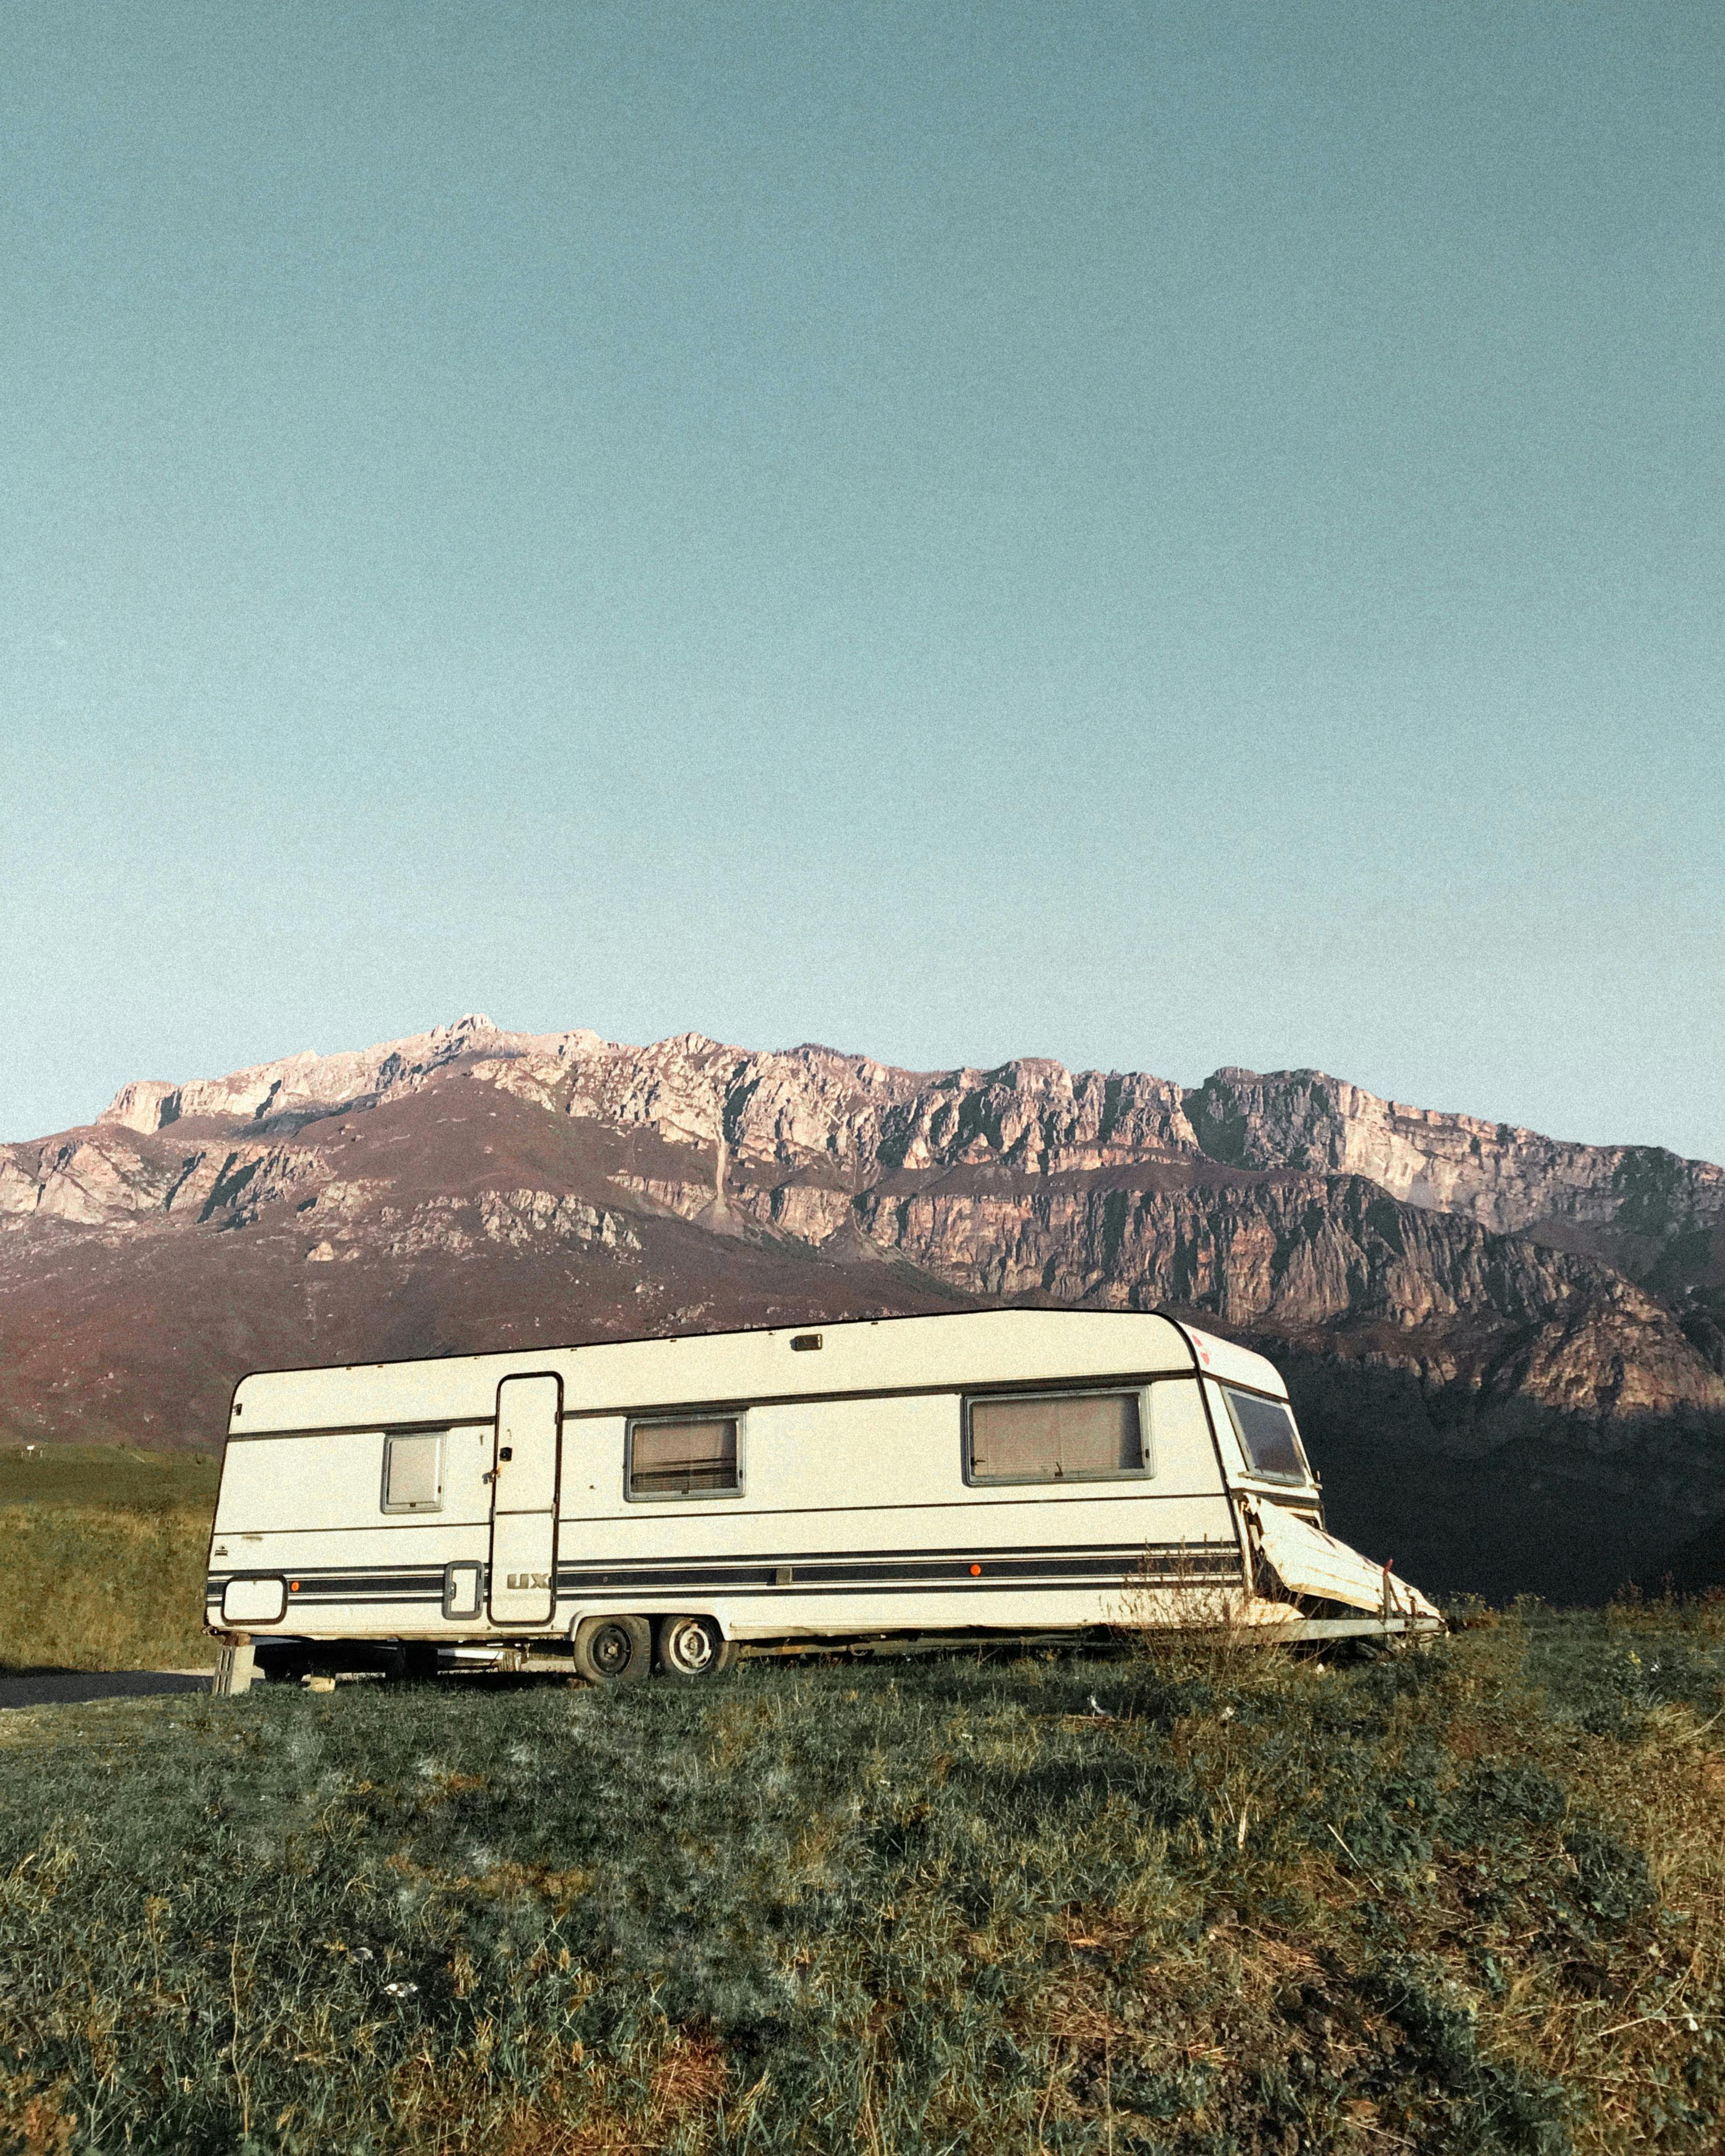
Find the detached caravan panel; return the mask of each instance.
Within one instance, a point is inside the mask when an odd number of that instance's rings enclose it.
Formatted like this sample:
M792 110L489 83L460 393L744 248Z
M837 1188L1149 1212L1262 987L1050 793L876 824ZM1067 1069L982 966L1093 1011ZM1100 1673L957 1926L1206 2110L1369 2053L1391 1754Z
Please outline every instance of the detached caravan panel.
M666 1667L716 1666L717 1646L896 1635L1076 1632L1118 1620L1127 1590L1153 1619L1188 1623L1220 1592L1248 1613L1286 1614L1261 1523L1267 1501L1322 1527L1321 1505L1276 1372L1259 1357L1155 1315L1014 1310L603 1344L587 1348L251 1376L236 1391L213 1537L206 1604L212 1628L317 1640L570 1641L583 1669L600 1634L631 1675L651 1626ZM1327 1569L1347 1584L1379 1576L1357 1558ZM1430 1606L1397 1582L1406 1610Z

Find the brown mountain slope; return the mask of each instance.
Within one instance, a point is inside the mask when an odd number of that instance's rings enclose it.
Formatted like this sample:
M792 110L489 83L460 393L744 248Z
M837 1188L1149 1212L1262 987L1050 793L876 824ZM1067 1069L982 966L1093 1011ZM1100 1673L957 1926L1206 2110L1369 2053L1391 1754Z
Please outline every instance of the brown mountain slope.
M638 1050L583 1032L530 1038L471 1019L415 1040L335 1057L300 1056L210 1082L128 1086L95 1127L0 1152L0 1412L7 1434L213 1444L234 1377L259 1364L355 1359L1024 1299L1132 1309L1167 1304L1256 1340L1293 1369L1330 1475L1336 1523L1439 1584L1589 1594L1657 1565L1725 1509L1725 1379L1717 1367L1725 1173L1645 1148L1590 1148L1382 1101L1322 1074L1220 1072L1192 1091L1141 1074L1078 1073L1029 1059L988 1072L909 1073L817 1047L760 1055L688 1035Z

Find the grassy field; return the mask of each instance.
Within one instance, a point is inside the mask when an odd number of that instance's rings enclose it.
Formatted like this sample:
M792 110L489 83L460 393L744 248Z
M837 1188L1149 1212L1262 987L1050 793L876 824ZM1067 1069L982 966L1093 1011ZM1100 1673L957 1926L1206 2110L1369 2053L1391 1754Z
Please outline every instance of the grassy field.
M208 1666L213 1664L216 1645L203 1630L203 1585L219 1464L206 1455L150 1453L120 1448L44 1447L33 1455L10 1445L0 1450L0 1671L49 1667L86 1670Z
M1650 1609L1561 1619L1523 1612L1403 1656L1350 1666L1172 1648L1154 1658L745 1666L710 1686L583 1691L555 1681L354 1686L41 1711L0 1722L0 2113L18 2150L393 2152L809 2151L1240 2152L1717 2151L1725 2135L1725 1625L1714 1610Z
M102 1670L213 1666L217 1645L203 1630L203 1586L210 1531L210 1507L168 1505L133 1512L113 1506L0 1505L0 1671L38 1668Z
M214 1455L187 1451L150 1451L131 1447L8 1445L0 1448L0 1507L34 1505L126 1510L202 1507L207 1527L214 1507L220 1461Z

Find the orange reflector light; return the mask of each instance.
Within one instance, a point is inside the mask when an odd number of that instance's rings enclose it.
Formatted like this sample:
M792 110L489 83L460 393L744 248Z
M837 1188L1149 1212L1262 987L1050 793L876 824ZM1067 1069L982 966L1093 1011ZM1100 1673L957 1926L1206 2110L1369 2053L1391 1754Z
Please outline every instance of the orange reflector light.
M972 1576L979 1576L982 1570L981 1565L973 1563L969 1568Z
M296 1579L290 1582L290 1592L298 1592L300 1589L300 1583Z

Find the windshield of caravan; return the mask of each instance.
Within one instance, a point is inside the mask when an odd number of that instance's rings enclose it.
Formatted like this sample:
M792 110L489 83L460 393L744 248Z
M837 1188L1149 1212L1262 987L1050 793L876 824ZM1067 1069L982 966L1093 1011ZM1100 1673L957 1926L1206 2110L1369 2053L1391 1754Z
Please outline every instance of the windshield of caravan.
M1249 1468L1256 1474L1277 1480L1305 1481L1306 1471L1291 1412L1282 1403L1224 1387L1224 1396Z

